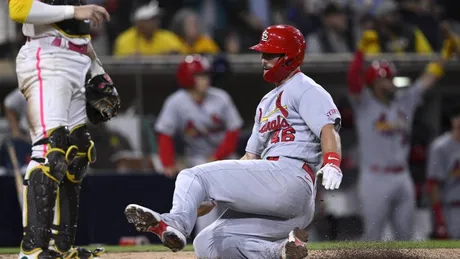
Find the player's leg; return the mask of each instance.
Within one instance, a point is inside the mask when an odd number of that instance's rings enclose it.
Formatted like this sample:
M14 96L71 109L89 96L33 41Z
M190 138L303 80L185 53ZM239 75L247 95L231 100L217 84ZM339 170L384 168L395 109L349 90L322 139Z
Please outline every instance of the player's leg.
M68 122L69 120L69 138L70 144L77 147L78 152L74 159L69 164L67 173L60 185L58 194L60 202L55 205L60 209L55 210L54 221L54 227L55 233L53 237L55 241L55 248L61 253L75 253L80 259L91 258L93 252L80 248L74 248L76 234L78 222L78 213L81 183L86 173L89 164L96 160L96 151L90 134L86 125L86 102L84 94L81 88L84 82L84 78L74 78L74 89L69 109ZM96 256L103 252L98 249Z
M297 160L289 159L280 159L279 161L255 160L227 160L210 163L184 170L178 175L173 200L173 207L170 212L162 215L136 205L129 205L125 212L129 222L133 223L139 231L148 231L156 233L166 245L175 250L181 250L185 244L185 235L189 236L196 221L198 208L203 201L212 199L232 210L287 219L313 213L315 189L309 176L302 168L303 163Z
M390 202L388 198L391 189L387 185L382 183L385 178L380 175L373 174L369 172L363 172L360 177L358 184L360 200L362 207L362 217L364 224L364 233L362 239L370 241L377 241L381 239L385 223L389 215L389 208Z
M409 173L405 173L394 177L396 181L391 182L395 188L393 192L392 198L395 202L393 203L391 217L396 241L397 240L411 240L413 233L413 229L414 215L416 203L415 196L415 190L414 185Z
M302 247L295 249L295 246L290 247L286 247L286 243L288 236L286 233L290 233L295 227L307 225L310 218L302 216L291 219L284 219L250 214L227 210L220 218L204 230L195 238L193 243L195 254L198 258L229 258L233 259L246 258L267 258L280 259L283 252L283 248L290 254L299 253L299 257L293 256L289 258L304 258L308 250ZM306 242L307 237L305 231L298 231L304 233L301 241Z
M444 211L447 213L445 214L447 227L450 239L456 239L456 240L460 239L460 208L457 204L453 206L448 206Z
M210 225L222 215L226 209L223 205L216 204L216 206L207 214L203 216L197 218L194 231L195 235L195 236L204 229L208 226ZM201 156L190 156L188 157L187 158L187 167L191 168L192 167L203 164L207 163L207 157Z
M21 245L21 258L49 258L48 246L51 235L51 228L57 189L67 170L67 162L71 160L74 153L68 142L67 113L71 97L71 89L68 82L55 71L55 61L49 53L41 54L43 49L29 50L23 50L17 63L17 70L19 85L27 100L28 106L28 116L31 124L30 132L33 145L32 150L32 158L25 177L23 215L24 236Z

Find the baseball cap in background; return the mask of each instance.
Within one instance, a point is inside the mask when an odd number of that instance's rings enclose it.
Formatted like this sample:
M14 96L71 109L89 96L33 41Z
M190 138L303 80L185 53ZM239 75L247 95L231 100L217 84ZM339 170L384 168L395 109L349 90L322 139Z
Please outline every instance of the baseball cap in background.
M153 0L149 3L149 4L141 6L134 12L133 19L135 21L144 20L148 20L160 14L161 14L161 10L157 1Z

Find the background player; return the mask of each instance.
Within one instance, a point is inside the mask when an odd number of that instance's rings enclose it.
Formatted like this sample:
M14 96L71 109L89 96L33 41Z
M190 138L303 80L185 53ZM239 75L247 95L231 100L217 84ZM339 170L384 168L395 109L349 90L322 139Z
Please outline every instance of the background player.
M381 239L386 220L391 217L396 239L405 240L412 238L413 222L415 206L415 192L407 162L410 145L411 128L415 111L422 101L422 96L425 91L434 85L442 77L444 64L452 54L453 48L451 40L446 41L442 58L438 61L428 64L425 71L405 93L397 93L392 81L396 73L394 65L387 61L374 61L367 69L363 77L361 73L364 61L364 55L362 51L367 45L375 41L376 33L365 33L348 71L348 89L358 133L360 156L360 168L361 172L358 184L358 189L363 210L362 214L365 228L364 233L364 240L377 240Z
M184 170L178 175L173 201L173 207L170 212L162 215L137 205L129 205L125 211L128 221L134 224L138 231L149 231L158 235L165 245L176 251L183 248L196 220L198 207L205 200L212 199L228 208L224 214L195 238L194 245L196 256L200 258L284 258L295 259L307 257L305 228L313 218L316 189L315 172L321 168L318 174L323 174L323 184L327 190L339 188L342 178L340 167L340 139L337 132L340 126L340 115L330 95L319 85L300 71L306 48L305 39L301 32L292 26L280 25L269 27L263 32L259 43L251 48L262 53L262 64L265 80L278 86L263 97L256 110L254 127L246 148L246 153L241 160L226 160L209 163Z
M67 258L92 258L93 254L87 250L74 248L77 221L80 186L88 164L95 161L94 145L85 125L87 117L93 123L105 121L116 115L119 105L118 96L109 77L105 73L90 43L90 23L97 25L110 18L105 8L93 5L82 6L82 1L76 0L61 1L57 0L40 1L26 0L9 0L9 15L14 21L23 23L23 32L28 40L19 51L16 61L16 69L19 88L26 98L32 145L32 159L28 166L25 178L23 218L24 234L19 259L28 259L61 258L62 254ZM85 90L85 76L90 68L92 77ZM56 244L51 251L49 246L52 239Z
M166 99L155 126L158 137L160 158L164 166L164 171L167 176L175 176L179 169L175 162L174 135L179 133L185 142L186 167L191 167L213 161L231 158L237 146L240 129L243 123L242 119L229 94L218 88L210 87L209 65L207 60L200 56L187 56L179 65L177 71L177 82L182 89L177 91ZM224 212L220 207L215 209L210 213L198 218L196 226L196 233L201 231Z
M435 139L431 145L428 160L427 175L430 199L432 204L432 208L434 215L434 219L433 238L442 239L450 238L455 239L460 239L460 146L460 107L456 107L451 113L451 130Z
M25 141L30 142L30 137L28 133L29 124L27 116L27 102L20 90L17 88L9 93L4 100L5 114L8 121L12 137L17 139L21 139Z

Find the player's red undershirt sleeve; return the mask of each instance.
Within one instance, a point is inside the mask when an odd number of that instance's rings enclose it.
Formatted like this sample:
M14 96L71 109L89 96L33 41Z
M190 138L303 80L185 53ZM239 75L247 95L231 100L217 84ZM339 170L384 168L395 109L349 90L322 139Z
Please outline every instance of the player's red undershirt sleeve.
M234 130L232 131L227 131L223 140L217 149L214 155L214 157L218 160L224 159L234 152L237 146L239 134L240 134L240 130Z
M445 219L441 203L439 201L432 204L432 208L434 216L435 222L437 224L443 224ZM439 188L440 184L440 181L436 179L430 178L427 182L428 186L428 190L430 194L432 192L434 188Z
M362 91L363 87L363 82L362 71L364 60L364 54L363 52L359 50L355 52L354 58L349 67L348 74L347 72L347 77L348 91L352 94L358 94Z
M175 161L175 152L174 141L172 137L161 133L158 133L158 146L159 146L158 150L161 162L162 162L164 167L170 167L174 165Z

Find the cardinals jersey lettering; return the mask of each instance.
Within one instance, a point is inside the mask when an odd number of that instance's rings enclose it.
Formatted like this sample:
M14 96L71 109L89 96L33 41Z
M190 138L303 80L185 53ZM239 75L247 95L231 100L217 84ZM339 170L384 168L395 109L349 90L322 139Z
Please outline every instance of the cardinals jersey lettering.
M313 169L317 170L321 167L322 161L322 155L320 139L321 131L324 126L328 124L332 124L336 125L336 130L340 130L340 114L329 93L313 80L304 74L299 72L286 82L273 90L263 97L257 108L252 134L247 144L246 151L253 154L260 155L262 158L276 156L283 156L300 159L308 163Z
M440 181L442 185L442 193L441 200L445 203L457 202L460 201L460 142L454 139L451 133L449 132L437 137L430 147L427 170L428 178Z
M361 168L368 172L370 168L407 167L407 162L410 145L410 138L413 119L417 106L421 103L423 90L420 85L416 84L411 87L403 94L397 95L391 103L388 105L378 101L369 88L364 89L359 96L351 96L350 101L354 110L355 120L357 126Z

